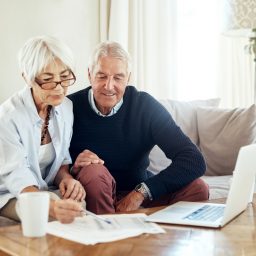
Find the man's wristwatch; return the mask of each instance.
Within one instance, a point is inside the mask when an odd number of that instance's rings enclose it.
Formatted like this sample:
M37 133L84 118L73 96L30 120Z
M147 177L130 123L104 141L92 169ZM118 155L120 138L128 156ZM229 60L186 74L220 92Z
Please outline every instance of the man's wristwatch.
M141 183L137 185L134 190L137 192L141 193L144 197L144 199L147 199L149 196L148 192L143 183Z

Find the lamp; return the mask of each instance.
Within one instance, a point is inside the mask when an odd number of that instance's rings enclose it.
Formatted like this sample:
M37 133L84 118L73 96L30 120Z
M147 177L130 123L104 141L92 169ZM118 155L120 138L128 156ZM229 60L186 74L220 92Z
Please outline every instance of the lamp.
M226 0L224 8L225 10L224 26L225 30L225 34L231 36L240 36L249 38L248 45L245 46L245 51L253 56L254 62L255 73L254 74L254 103L256 103L256 0Z

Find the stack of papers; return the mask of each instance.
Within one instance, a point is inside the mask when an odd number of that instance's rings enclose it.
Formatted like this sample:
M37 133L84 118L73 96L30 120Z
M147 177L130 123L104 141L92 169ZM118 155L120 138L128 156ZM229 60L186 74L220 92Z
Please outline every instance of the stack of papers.
M145 220L147 216L144 214L115 214L113 215L104 215L104 218L110 220L111 224L105 222L97 219L89 215L81 217L75 219L75 221L69 224L63 224L58 221L48 222L47 233L70 240L80 243L88 245L93 245L97 243L109 242L140 235L144 233L156 234L157 233L166 233L158 224L147 222Z

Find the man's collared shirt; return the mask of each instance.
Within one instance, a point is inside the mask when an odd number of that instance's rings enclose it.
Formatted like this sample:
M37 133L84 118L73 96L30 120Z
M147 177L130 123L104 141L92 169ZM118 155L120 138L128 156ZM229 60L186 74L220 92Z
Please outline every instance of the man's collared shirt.
M88 93L88 97L89 103L91 107L97 115L105 117L108 117L113 115L117 113L117 112L121 107L123 103L123 98L114 106L109 114L105 115L100 112L97 107L95 103L92 89L90 89Z

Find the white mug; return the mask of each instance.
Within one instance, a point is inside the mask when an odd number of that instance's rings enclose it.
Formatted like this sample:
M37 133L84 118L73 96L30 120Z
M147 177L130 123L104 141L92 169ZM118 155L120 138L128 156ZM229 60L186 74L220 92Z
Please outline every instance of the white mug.
M27 237L40 237L45 235L47 227L49 211L50 197L48 192L25 192L27 193L22 193L18 196L18 200L16 204L16 211L20 218L22 227L23 235Z

